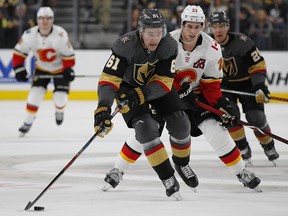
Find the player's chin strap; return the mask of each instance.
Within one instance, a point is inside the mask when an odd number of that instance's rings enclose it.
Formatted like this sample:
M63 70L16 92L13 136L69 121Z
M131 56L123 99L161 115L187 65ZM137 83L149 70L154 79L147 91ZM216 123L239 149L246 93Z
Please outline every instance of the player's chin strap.
M246 126L254 130L256 130L260 132L261 133L273 138L286 144L288 144L288 140L285 139L267 131L259 128L241 120L238 120L239 124ZM195 103L199 106L203 108L220 116L222 116L224 113L221 111L213 107L199 101L195 101Z
M225 89L221 89L222 92L225 92L235 94L248 96L252 96L254 97L257 95L254 93L244 92L233 90ZM288 98L279 97L273 96L270 95L270 99L275 100L281 101L288 102Z

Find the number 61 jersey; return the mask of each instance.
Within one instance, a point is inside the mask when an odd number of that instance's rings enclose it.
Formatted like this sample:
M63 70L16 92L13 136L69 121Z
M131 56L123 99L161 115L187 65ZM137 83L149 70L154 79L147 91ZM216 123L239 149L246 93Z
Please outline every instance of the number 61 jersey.
M191 83L193 89L196 93L200 91L208 102L212 105L217 104L217 99L222 96L220 85L223 74L222 73L222 57L221 48L219 44L211 37L205 33L201 32L197 41L196 46L192 52L187 51L183 49L182 43L180 38L181 36L181 29L171 32L171 36L178 42L178 54L176 60L176 75L174 81L174 85L178 91L185 82Z

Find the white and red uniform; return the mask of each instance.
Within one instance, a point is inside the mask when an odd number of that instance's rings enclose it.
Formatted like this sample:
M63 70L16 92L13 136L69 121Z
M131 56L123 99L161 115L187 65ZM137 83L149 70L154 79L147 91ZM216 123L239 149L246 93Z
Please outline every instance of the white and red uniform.
M176 87L178 91L184 83L187 82L191 83L194 91L200 90L203 95L210 105L214 105L217 103L217 99L222 96L220 85L223 74L222 73L222 57L221 48L219 44L214 40L210 36L203 32L201 32L202 40L201 44L197 45L193 51L189 52L183 49L182 44L180 41L181 29L171 32L172 37L178 42L178 54L176 60L176 75L174 81L175 88Z
M69 41L67 33L61 26L53 25L51 32L47 37L40 34L38 26L33 27L25 31L16 46L13 56L13 66L15 67L24 65L24 60L28 55L31 50L36 59L36 69L53 74L57 73L61 73L65 68L69 67L73 67L75 63L75 59L73 47Z

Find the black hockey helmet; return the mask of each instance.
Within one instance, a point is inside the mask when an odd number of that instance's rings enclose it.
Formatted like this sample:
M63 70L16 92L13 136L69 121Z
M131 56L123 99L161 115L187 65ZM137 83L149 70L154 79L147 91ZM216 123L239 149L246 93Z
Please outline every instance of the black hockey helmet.
M210 15L209 20L209 24L211 25L219 23L223 23L229 25L230 25L230 21L226 13L224 12L226 11L216 11L218 12L214 12Z
M143 9L140 14L139 16L138 23L140 31L142 31L143 32L145 28L163 28L163 37L166 35L167 29L165 22L165 19L161 13L161 12L156 9Z

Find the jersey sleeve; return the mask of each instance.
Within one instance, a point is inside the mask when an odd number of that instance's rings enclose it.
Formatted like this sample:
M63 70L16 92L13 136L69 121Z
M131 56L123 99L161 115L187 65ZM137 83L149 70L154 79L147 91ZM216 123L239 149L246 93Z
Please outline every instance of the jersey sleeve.
M60 28L58 35L58 40L59 42L58 46L61 57L63 64L63 71L65 68L72 67L75 65L75 55L73 47L69 40L68 34L67 33L64 29Z
M15 69L24 66L24 62L30 51L31 47L30 42L31 34L31 29L29 29L24 32L19 40L15 46L14 49L12 61L13 67Z
M209 56L207 64L205 68L205 70L200 80L200 90L211 106L215 105L220 97L222 96L220 85L222 80L223 74L222 69L223 61L222 57L221 48L219 44L215 42L214 42L208 50L206 56Z

